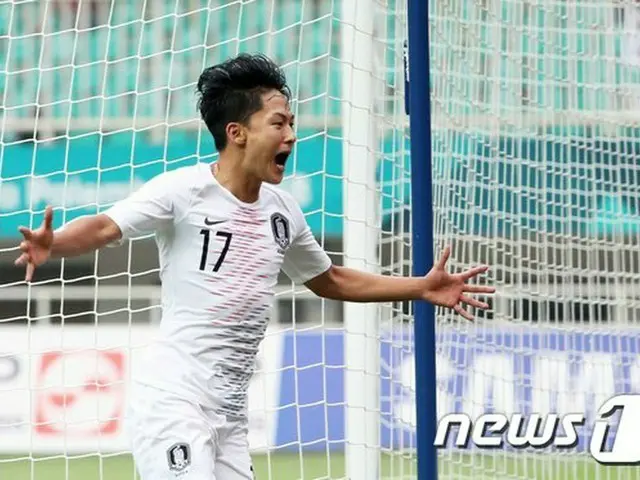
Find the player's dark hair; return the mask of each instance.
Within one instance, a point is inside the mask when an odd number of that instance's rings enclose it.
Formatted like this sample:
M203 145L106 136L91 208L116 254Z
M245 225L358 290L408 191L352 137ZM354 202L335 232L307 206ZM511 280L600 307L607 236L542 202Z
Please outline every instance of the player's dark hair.
M216 149L221 152L227 145L226 129L227 123L234 122L246 124L251 116L262 108L262 95L269 90L277 90L290 100L291 95L284 73L272 60L261 54L241 54L219 64L206 68L199 77L197 91L199 97L197 105L202 118L213 137Z

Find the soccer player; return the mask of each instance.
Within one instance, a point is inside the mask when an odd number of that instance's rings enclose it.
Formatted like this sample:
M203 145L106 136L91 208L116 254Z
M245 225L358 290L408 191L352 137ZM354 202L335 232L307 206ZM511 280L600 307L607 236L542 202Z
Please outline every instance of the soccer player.
M492 287L467 284L468 280L486 271L486 267L477 267L455 275L445 271L449 248L425 277L403 278L377 275L335 266L314 238L298 205L290 195L273 186L282 182L286 163L296 141L293 115L289 108L290 92L281 69L265 56L244 54L204 70L198 81L199 111L214 140L220 158L213 164L199 163L156 176L129 197L118 202L102 214L80 218L52 231L52 209L47 207L43 223L37 230L19 229L24 237L16 264L26 266L26 281L32 281L34 269L52 257L66 257L78 255L154 231L159 251L163 311L159 338L148 348L140 375L134 377L127 419L133 455L142 479L223 480L252 478L247 419L247 388L253 373L255 357L267 326L270 305L280 270L321 297L354 302L421 300L451 308L467 319L473 318L462 305L485 309L487 304L474 298L473 293L493 293Z

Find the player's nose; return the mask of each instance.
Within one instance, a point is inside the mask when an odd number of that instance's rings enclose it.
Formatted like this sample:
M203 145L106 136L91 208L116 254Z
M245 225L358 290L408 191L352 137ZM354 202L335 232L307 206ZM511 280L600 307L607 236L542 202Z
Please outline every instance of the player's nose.
M289 126L285 134L285 138L284 143L292 146L297 140L297 138L295 132L292 127Z

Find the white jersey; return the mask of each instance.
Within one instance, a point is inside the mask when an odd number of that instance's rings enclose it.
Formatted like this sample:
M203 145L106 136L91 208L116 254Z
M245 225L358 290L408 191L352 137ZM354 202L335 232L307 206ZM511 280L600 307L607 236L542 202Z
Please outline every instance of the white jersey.
M330 269L330 259L314 238L297 203L289 194L266 184L260 189L259 200L250 204L242 202L218 183L207 164L201 163L156 176L128 198L117 203L104 213L117 223L126 239L154 232L159 251L162 286L162 316L159 338L148 350L139 374L134 381L179 394L198 403L230 416L246 416L246 396L259 345L264 336L275 286L281 268L294 282L303 283Z

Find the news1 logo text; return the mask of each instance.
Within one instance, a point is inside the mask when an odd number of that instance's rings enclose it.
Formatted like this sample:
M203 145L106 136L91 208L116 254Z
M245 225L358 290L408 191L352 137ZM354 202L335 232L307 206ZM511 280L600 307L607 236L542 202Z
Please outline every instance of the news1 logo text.
M572 413L562 416L555 414L506 415L498 413L487 413L473 420L465 413L454 413L446 415L439 421L434 444L438 448L445 448L449 443L450 435L454 435L454 446L460 448L468 448L472 442L476 448L496 449L508 446L517 449L531 448L542 449L553 447L560 449L571 449L577 447L580 437L580 432L584 431L586 416L582 413ZM588 449L591 456L599 463L605 465L640 465L640 442L636 439L640 428L640 394L625 394L612 397L599 407L588 441Z

